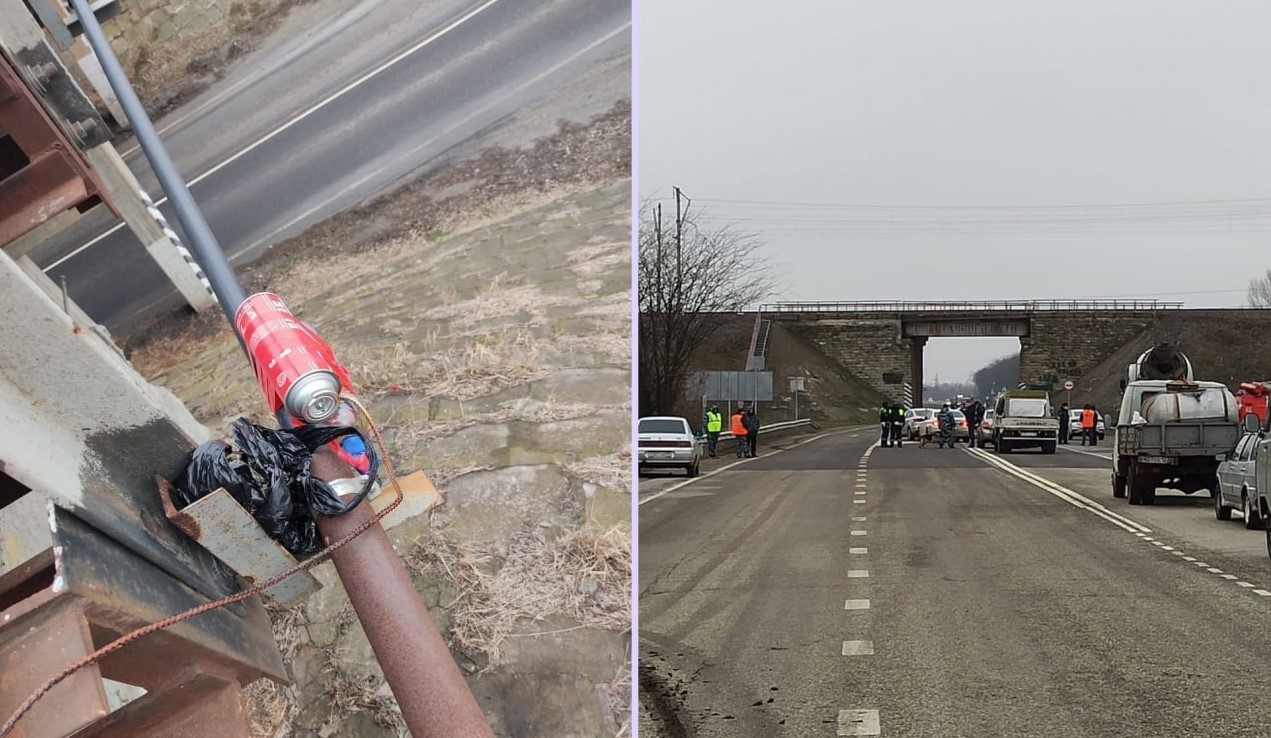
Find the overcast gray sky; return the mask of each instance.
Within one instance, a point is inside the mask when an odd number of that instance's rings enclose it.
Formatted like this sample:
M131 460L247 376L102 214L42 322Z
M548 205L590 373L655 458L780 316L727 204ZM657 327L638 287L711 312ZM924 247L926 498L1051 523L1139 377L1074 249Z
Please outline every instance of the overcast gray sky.
M1271 2L1161 0L1076 2L847 0L643 0L638 7L638 179L641 197L666 197L677 184L713 223L730 223L764 237L789 300L1027 299L1131 296L1181 300L1194 307L1240 305L1247 281L1271 266ZM958 379L1018 345L1013 339L943 339L928 343L927 378Z

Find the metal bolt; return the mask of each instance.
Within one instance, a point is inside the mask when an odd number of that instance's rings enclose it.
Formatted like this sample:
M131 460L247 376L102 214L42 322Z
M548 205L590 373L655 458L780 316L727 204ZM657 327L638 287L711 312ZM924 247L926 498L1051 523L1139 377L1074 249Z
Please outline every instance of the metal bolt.
M87 143L89 137L98 125L96 119L88 118L81 121L68 122L68 127L79 143L83 145Z
M26 69L33 83L39 92L43 93L47 93L49 84L54 76L58 73L59 69L58 65L52 62L46 62L38 66L32 65L27 65Z

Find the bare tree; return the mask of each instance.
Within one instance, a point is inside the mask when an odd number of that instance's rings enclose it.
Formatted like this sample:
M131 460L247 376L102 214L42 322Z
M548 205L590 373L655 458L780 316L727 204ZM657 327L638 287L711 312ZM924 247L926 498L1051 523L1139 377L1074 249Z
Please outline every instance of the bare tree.
M716 313L733 313L752 307L772 293L774 284L769 263L761 253L762 241L752 234L741 233L728 226L708 228L689 212L688 198L676 187L676 211L673 224L665 222L662 206L646 202L641 209L638 258L639 332L639 402L641 415L670 413L684 391L691 356L708 338L715 325Z
M1250 280L1247 293L1247 299L1249 306L1254 307L1267 308L1271 308L1271 269L1267 269L1263 276Z

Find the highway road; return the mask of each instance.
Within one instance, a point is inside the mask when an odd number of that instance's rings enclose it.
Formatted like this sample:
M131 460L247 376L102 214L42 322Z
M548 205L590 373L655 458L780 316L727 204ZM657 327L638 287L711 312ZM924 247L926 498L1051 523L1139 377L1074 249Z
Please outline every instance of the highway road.
M1005 457L959 448L876 449L872 430L831 434L733 466L683 486L656 479L641 495L639 530L639 606L642 736L1090 736L1266 736L1265 681L1271 674L1271 574L1263 534L1215 519L1209 498L1161 492L1156 507L1132 507L1110 496L1108 450L1063 447L1053 457L1023 451Z
M411 176L504 141L496 132L517 110L543 102L602 64L621 74L625 86L604 90L614 101L629 94L629 70L613 64L630 53L630 3L587 0L490 0L423 3L361 1L274 47L243 70L160 123L162 135L221 244L236 265L252 260L272 245ZM39 248L32 256L55 281L65 275L71 295L89 314L115 332L126 332L141 320L181 305L176 293L133 236L106 212L94 212ZM161 194L141 153L125 145L126 161L157 200ZM554 120L577 111L560 110Z

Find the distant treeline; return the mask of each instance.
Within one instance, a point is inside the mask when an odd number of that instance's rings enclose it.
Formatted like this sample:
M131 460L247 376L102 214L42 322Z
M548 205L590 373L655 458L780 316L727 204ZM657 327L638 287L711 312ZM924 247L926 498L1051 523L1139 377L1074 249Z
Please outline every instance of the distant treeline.
M1000 390L1004 388L1017 386L1019 381L1020 353L1016 353L1002 357L990 363L973 374L973 381L980 396L988 396L993 389Z

